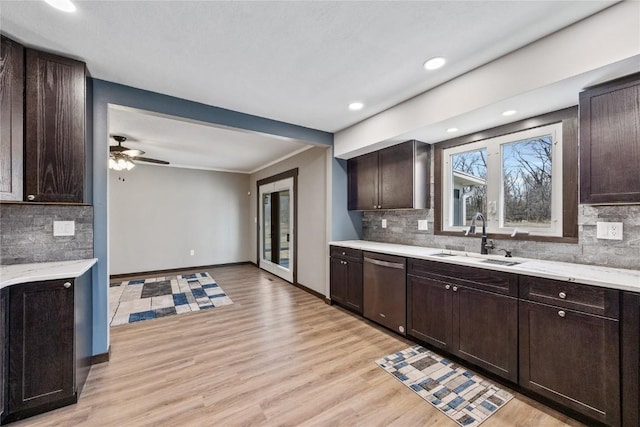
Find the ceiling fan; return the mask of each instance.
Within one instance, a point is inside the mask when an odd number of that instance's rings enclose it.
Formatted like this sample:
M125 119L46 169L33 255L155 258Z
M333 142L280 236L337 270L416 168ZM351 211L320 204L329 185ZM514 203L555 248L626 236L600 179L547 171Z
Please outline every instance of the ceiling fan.
M120 170L124 169L131 170L135 165L134 160L142 162L166 165L171 164L167 161L144 157L140 157L146 152L136 149L129 149L121 144L127 140L126 136L112 135L113 139L118 142L118 146L110 145L109 148L109 169Z

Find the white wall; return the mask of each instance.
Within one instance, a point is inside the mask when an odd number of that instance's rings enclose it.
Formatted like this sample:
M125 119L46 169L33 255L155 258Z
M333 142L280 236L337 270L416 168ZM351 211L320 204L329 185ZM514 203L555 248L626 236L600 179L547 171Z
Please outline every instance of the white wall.
M250 235L250 256L252 261L257 262L257 232L255 220L257 213L256 203L257 181L299 167L298 182L298 219L297 236L298 246L297 283L325 295L328 279L326 271L327 258L326 253L328 245L326 228L328 223L327 214L327 147L313 147L304 152L251 175L249 181L249 188L251 192L249 221Z
M133 170L123 172L109 171L109 274L120 274L187 267L250 261L249 234L246 226L249 213L249 198L247 191L250 176L243 174L186 169L138 164ZM190 249L195 250L195 256L190 256Z

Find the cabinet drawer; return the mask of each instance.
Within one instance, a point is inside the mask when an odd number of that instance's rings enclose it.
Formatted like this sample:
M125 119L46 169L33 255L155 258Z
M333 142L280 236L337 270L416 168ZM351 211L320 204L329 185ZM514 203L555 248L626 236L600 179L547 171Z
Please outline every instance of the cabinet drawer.
M520 276L520 298L584 312L608 317L618 319L619 317L619 291L615 290L580 284L548 279L524 276Z
M358 249L347 248L345 247L331 246L330 256L333 258L340 258L344 259L358 262L362 262L362 251Z
M408 274L420 277L431 278L487 291L517 297L518 275L485 269L462 266L443 262L413 259L408 259Z

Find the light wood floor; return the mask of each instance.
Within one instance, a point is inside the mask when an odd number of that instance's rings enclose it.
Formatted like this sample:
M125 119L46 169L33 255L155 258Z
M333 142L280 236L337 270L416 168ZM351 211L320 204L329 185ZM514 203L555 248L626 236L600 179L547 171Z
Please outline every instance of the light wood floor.
M250 265L213 268L210 273L234 301L234 305L111 328L111 361L93 367L80 400L77 404L19 422L14 426L300 426L457 426L452 421L375 365L374 360L407 347L413 344L288 284ZM483 427L508 426L581 426L577 422L522 396L518 396L484 423Z

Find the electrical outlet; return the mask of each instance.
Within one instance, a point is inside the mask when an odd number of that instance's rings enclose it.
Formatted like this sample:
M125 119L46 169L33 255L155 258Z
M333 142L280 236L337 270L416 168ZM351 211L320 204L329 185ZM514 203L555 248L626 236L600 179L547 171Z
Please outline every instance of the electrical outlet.
M195 255L195 251L196 250L192 249L190 251L190 256L194 256Z
M75 221L53 221L53 236L75 236Z
M428 231L428 220L418 220L418 230L423 231Z
M623 240L623 222L597 222L596 235L597 239L618 240Z
M381 224L382 228L387 228L387 219L382 219L382 223Z

